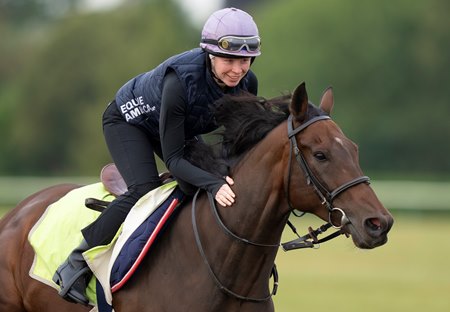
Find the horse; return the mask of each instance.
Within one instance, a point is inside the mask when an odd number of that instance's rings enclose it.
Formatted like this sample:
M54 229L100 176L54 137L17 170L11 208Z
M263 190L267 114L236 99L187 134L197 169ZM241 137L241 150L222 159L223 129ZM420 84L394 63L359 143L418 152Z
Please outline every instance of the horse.
M393 224L393 217L377 197L359 166L357 147L330 117L334 102L332 88L325 89L318 107L309 102L305 83L301 83L290 96L267 100L254 96L225 96L216 103L216 121L222 128L222 148L216 160L218 164L209 165L209 169L226 170L236 183L232 186L237 199L231 207L222 207L213 200L210 194L200 190L178 207L165 231L128 282L118 291L113 294L113 307L116 312L139 311L222 311L267 312L275 310L272 299L277 283L274 264L283 231L293 211L310 213L327 222L351 238L356 247L364 249L375 248L387 243L387 235ZM0 243L2 250L0 261L0 310L11 312L40 312L89 311L90 308L63 300L53 288L30 278L28 272L33 260L33 251L27 239L28 232L44 212L46 207L80 185L72 184L61 184L37 192L20 203L0 221Z

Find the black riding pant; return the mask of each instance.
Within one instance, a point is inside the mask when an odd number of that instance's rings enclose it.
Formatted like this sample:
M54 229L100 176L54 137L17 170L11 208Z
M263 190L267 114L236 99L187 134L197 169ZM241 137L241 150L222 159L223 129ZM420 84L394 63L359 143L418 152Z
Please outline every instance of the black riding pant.
M161 185L159 177L155 158L155 154L162 159L161 145L159 141L151 138L147 135L144 129L126 122L121 115L116 106L114 100L107 108L103 116L103 130L107 145L113 160L127 185L128 191L114 200L109 205L93 223L82 229L82 233L89 246L92 247L110 243L129 212L136 202L145 194Z

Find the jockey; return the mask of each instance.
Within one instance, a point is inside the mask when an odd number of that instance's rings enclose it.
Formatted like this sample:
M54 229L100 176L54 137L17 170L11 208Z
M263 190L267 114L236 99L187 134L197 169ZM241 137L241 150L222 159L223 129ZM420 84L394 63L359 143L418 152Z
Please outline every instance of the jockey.
M260 39L258 29L252 17L244 11L234 8L226 8L215 12L208 18L202 30L200 47L171 57L152 70L141 74L131 79L119 89L114 99L107 107L103 116L103 129L106 142L112 158L128 187L128 191L114 200L109 205L93 223L82 229L84 240L57 269L52 280L62 288L59 293L65 300L88 305L85 290L92 275L81 253L93 247L110 243L132 207L142 196L161 185L154 154L162 159L184 192L191 196L190 185L204 189L213 194L217 202L223 206L232 206L235 196L230 186L235 182L231 177L216 176L195 166L184 158L184 146L186 141L199 135L211 132L217 128L210 110L209 105L225 94L236 94L244 90L257 96L258 82L250 67L255 57L260 55Z

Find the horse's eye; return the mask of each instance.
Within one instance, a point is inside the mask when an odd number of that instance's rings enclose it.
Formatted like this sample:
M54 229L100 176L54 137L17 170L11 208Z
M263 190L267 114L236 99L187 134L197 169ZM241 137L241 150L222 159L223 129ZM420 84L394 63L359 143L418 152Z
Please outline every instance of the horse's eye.
M323 152L316 152L315 151L314 156L316 159L316 160L320 161L324 161L328 159L327 158Z

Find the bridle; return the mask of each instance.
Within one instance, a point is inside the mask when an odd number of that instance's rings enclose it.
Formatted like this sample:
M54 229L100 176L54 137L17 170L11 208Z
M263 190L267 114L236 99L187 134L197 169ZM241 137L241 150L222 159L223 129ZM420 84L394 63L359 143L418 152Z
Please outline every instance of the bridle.
M289 187L291 174L292 152L294 152L297 161L305 175L308 185L311 185L319 196L323 204L327 206L329 213L329 222L315 230L309 229L309 233L301 237L297 233L295 228L288 220L288 224L294 232L300 238L284 243L268 244L250 241L235 234L223 223L218 213L214 198L211 193L207 193L209 200L211 209L216 221L225 234L242 243L259 247L264 247L277 248L281 246L285 251L301 248L307 248L314 247L321 243L343 234L342 227L350 222L345 213L342 209L332 205L333 199L346 190L360 183L368 183L370 179L366 176L362 176L354 179L329 192L315 176L309 167L298 146L295 137L300 132L312 124L318 121L332 119L325 115L315 117L306 122L293 130L293 118L291 114L288 119L288 137L290 141L290 150L287 181L285 193L291 211L295 211L289 199ZM210 264L206 256L199 234L196 218L196 203L200 188L195 194L192 201L192 224L197 247L210 275L219 289L225 293L237 299L246 301L257 302L261 302L269 300L272 296L276 294L278 286L278 275L275 264L272 269L272 275L274 279L272 292L266 296L261 298L248 297L237 294L222 284L212 269ZM331 220L331 215L335 210L342 214L340 225L334 225ZM338 229L338 231L322 239L316 237L331 227Z
M343 209L333 206L333 200L342 193L353 186L363 183L369 183L370 179L366 176L361 176L353 179L343 184L330 192L320 181L314 174L308 165L298 146L296 139L296 135L312 124L319 121L332 119L327 115L316 116L294 129L293 126L293 115L288 116L288 137L290 141L290 150L288 166L288 173L285 193L291 211L296 211L289 199L289 194L291 173L292 153L294 153L297 162L301 168L305 176L308 185L311 185L321 200L322 205L326 205L329 213L329 222L323 225L316 230L309 229L309 233L306 235L282 244L282 248L286 251L301 248L309 248L314 247L321 243L343 234L342 227L350 222ZM340 212L341 217L339 226L332 223L331 216L334 211ZM320 240L316 236L321 234L330 228L331 227L339 230ZM288 224L297 235L298 235L295 229L289 221Z

